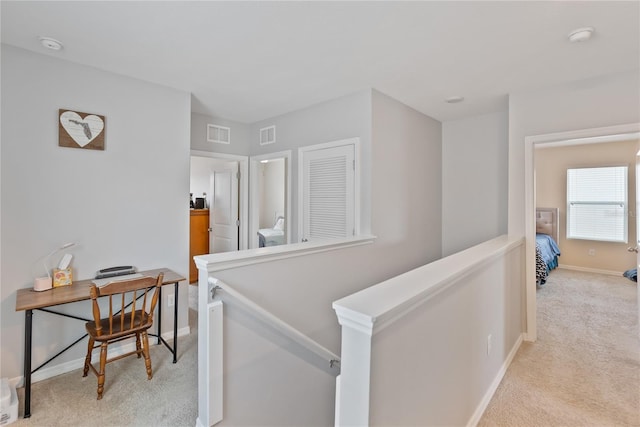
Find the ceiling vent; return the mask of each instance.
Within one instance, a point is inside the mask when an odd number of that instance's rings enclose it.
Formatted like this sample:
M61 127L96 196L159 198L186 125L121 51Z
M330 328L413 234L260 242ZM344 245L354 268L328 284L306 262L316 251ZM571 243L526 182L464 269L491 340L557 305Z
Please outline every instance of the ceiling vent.
M268 127L262 128L260 130L260 145L264 145L268 144L275 143L276 139L276 127L277 126L273 125Z
M226 144L230 144L230 128L217 125L213 124L207 124L207 141L210 142Z

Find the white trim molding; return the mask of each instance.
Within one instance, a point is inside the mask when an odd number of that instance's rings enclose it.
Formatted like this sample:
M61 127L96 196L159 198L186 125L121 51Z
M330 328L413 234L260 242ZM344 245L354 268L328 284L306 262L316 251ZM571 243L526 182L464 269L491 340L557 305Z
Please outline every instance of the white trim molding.
M295 243L287 245L274 246L262 248L250 249L245 251L229 252L205 255L195 256L194 259L196 265L199 270L203 269L209 273L244 266L282 259L292 258L322 252L335 250L373 243L377 237L368 235L366 236L357 236L353 238L328 240L312 242Z
M521 334L518 338L501 367L479 405L467 424L467 427L474 427L477 425L490 402L514 358L524 339L524 334Z

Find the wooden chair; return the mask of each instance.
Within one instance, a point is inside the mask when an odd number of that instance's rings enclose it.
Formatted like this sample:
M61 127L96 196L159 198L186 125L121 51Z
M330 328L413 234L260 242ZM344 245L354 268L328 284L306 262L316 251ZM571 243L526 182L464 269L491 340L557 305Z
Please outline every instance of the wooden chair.
M163 273L156 278L146 277L118 281L117 279L101 287L92 284L90 291L90 296L92 301L94 321L86 322L86 330L89 336L88 349L84 366L83 377L86 377L90 367L98 378L97 399L101 400L104 389L106 364L134 354L144 357L148 379L152 380L152 373L151 360L149 354L149 343L147 331L153 324L153 314L157 303L159 290L163 280ZM136 350L107 359L107 348L109 344L136 336ZM98 298L103 296L108 297L109 316L102 319ZM100 365L98 370L91 364L92 351L100 346ZM95 346L96 341L101 344Z

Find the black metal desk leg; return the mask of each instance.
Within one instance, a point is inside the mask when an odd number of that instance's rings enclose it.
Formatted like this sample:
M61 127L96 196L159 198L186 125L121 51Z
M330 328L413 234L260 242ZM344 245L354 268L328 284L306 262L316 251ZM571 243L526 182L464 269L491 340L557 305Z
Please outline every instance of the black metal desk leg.
M157 344L158 346L161 342L161 338L162 310L163 301L162 296L162 286L158 289L159 293L158 295L159 297L158 311L157 330Z
M25 391L24 414L24 418L30 418L31 379L31 363L32 341L32 310L30 309L25 311L25 332L24 355L24 383Z
M175 364L177 361L177 338L178 316L178 287L179 283L177 281L174 285L175 290L174 295L175 300L174 303L174 334L173 339L174 337L173 348L173 363Z

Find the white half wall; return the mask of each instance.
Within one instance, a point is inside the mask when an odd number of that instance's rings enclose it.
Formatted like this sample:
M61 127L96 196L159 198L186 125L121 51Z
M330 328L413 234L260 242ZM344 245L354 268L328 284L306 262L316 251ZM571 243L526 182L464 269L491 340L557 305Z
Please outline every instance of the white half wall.
M482 412L487 403L484 396L493 393L492 384L499 381L520 343L521 331L519 303L521 291L518 285L523 279L523 245L521 241L518 246L492 259L482 259L482 254L474 254L474 260L483 260L473 271L456 277L451 285L399 320L375 334L372 340L370 426L467 426L477 412ZM421 283L429 283L431 277L440 277L434 270L433 276L426 275ZM501 237L468 249L491 245ZM466 265L461 259L456 265Z
M319 137L312 132L308 135L309 143L355 136L371 141L367 167L371 174L371 230L378 238L370 244L216 271L211 274L293 327L338 355L340 347L340 328L331 305L333 301L439 258L441 249L441 127L440 123L379 92L372 91L369 97L360 95L341 99L343 115L336 115L327 104L283 119L278 126L278 142L283 134L286 122L302 137L305 123L328 123L336 120L332 135ZM263 425L280 425L287 413L293 425L331 424L334 417L333 396L335 389L334 378L323 377L314 366L293 359L287 344L266 340L267 333L240 310L225 308L225 398L224 419L220 425L238 425L257 421L255 411L262 411L260 420ZM298 390L294 403L277 399L279 389L283 389L282 395L290 395L290 390ZM301 378L319 378L313 388L305 389L299 382ZM313 402L318 388L332 400L328 403L323 399ZM290 371L281 370L283 364L293 365ZM355 116L361 119L356 123L342 123L351 121ZM313 408L315 412L301 413L305 408ZM200 269L200 284L205 273Z
M33 286L32 268L37 259L66 242L77 242L78 246L71 249L74 279L93 278L98 269L115 265L134 265L140 270L166 266L187 277L188 271L189 210L187 202L189 187L190 98L188 93L3 45L1 55L2 160L1 287L1 319L2 331L0 376L13 378L23 374L24 312L15 312L16 290ZM58 112L60 108L105 115L105 151L58 147ZM84 334L84 322L35 311L34 316L33 349L34 367ZM87 341L83 341L54 362L53 366L85 357ZM188 327L187 286L182 284L179 297L180 313L178 328ZM173 330L173 312L166 305L166 296L174 291L167 286L163 293L163 330ZM58 307L62 310L88 317L91 313L88 301Z
M523 268L524 239L509 239L504 235L425 265L334 302L333 306L342 326L342 340L339 411L336 425L425 426L451 426L474 425L490 399L521 341L521 320L519 306Z
M506 233L507 229L508 163L508 116L506 111L457 120L444 122L442 126L443 139L442 150L442 181L443 186L442 207L442 253L446 256Z

